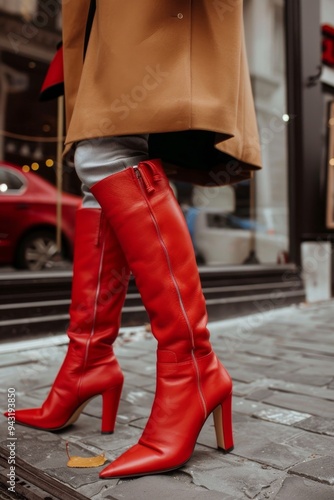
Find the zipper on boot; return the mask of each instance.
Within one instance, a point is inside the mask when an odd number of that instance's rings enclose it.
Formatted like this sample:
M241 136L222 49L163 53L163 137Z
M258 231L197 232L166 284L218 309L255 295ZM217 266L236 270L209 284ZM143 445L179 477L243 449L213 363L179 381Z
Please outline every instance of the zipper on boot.
M195 367L198 391L204 411L205 419L208 415L207 408L200 381L200 375L199 368L195 354L194 334L184 307L181 294L174 274L172 268L167 248L161 234L160 229L153 212L146 193L145 190L149 193L155 192L155 190L145 172L140 170L138 166L133 167L133 168L144 197L147 203L150 213L151 218L156 230L159 241L165 254L168 266L178 298L182 313L187 325L190 336L191 343L192 345L191 354Z

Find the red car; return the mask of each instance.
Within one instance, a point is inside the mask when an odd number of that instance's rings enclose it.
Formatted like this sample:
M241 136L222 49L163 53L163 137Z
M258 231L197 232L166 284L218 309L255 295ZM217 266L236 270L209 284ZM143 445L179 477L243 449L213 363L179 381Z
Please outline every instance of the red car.
M75 221L75 213L82 199L77 195L61 194L62 206L62 255L58 254L56 242L56 208L57 192L54 186L33 172L23 172L20 168L10 164L2 162L0 166L0 265L12 265L18 268L37 271L45 268L50 269L58 262L64 259L72 259Z

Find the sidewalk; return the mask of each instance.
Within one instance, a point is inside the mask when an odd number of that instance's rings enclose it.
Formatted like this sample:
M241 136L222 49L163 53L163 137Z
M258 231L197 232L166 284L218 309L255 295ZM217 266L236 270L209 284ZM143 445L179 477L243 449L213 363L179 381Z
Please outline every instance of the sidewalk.
M204 500L274 499L279 500L334 500L334 301L321 304L294 306L232 320L210 323L212 342L218 355L229 370L234 381L234 414L235 450L226 456L216 450L212 418L208 419L200 435L193 457L182 469L170 473L127 480L98 480L99 468L83 469L71 469L66 466L67 460L64 442L69 441L71 455L90 456L105 452L108 459L112 460L137 441L148 417L154 393L155 351L156 342L144 327L123 330L115 350L126 377L115 432L112 436L100 435L100 399L93 400L73 427L54 433L38 431L17 425L15 429L15 447L17 472L16 491L29 487L35 498L145 500L189 499ZM66 351L66 337L62 335L47 341L31 341L24 344L0 344L0 407L3 412L7 407L7 388L15 387L17 408L39 405L45 397ZM1 451L6 450L8 432L5 418L0 423ZM3 479L9 473L3 459L0 475ZM37 481L43 491L52 491L44 495L32 484ZM24 470L26 485L19 478L24 478Z

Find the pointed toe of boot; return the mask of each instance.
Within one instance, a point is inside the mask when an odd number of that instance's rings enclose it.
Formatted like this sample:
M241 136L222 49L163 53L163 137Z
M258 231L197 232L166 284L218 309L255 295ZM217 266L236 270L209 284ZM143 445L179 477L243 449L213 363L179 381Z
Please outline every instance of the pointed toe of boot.
M15 421L18 425L19 424L32 427L37 428L41 427L41 412L39 408L34 409L33 408L29 409L16 410L15 415Z
M15 423L26 426L41 430L52 431L58 430L65 426L63 422L55 418L51 418L51 415L46 415L42 408L30 408L26 409L16 410L15 415Z
M175 457L172 460L157 450L144 446L140 444L136 444L100 472L100 478L104 479L132 477L135 477L161 473L178 468L183 464L175 466Z

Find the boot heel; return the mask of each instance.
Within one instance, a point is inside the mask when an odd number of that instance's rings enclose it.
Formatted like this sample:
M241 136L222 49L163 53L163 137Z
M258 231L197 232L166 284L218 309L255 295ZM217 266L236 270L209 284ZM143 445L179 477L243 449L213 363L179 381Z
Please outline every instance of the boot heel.
M226 452L232 451L234 446L233 438L232 421L232 393L213 411L214 424L218 448L222 449Z
M121 384L107 391L102 394L102 411L101 434L110 434L114 432L115 423L123 384Z

